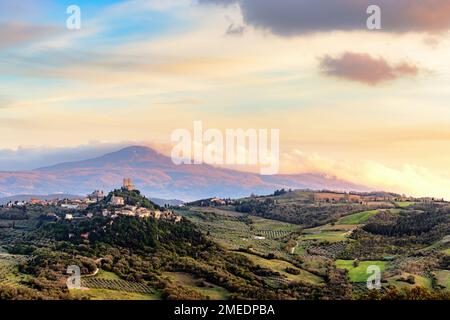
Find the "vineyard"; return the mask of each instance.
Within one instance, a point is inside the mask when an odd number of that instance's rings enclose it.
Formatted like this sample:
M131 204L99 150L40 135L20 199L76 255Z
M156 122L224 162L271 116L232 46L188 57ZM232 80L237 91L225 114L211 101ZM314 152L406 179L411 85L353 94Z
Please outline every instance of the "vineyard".
M154 290L148 286L142 283L135 282L131 282L119 279L109 279L93 277L82 278L82 286L87 288L94 289L104 289L120 291L129 292L134 293L153 294Z
M262 236L266 238L273 239L277 239L282 238L291 234L292 232L288 230L258 230L255 232L257 236Z

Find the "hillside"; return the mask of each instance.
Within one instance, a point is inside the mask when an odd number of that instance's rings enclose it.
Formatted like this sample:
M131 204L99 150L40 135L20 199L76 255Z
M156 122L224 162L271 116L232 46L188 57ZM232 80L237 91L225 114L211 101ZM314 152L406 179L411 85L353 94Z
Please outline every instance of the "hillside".
M449 299L449 257L450 207L444 202L409 199L399 202L396 197L378 199L370 194L342 194L322 192L277 190L273 195L221 201L206 200L187 204L183 207L162 209L136 191L123 188L112 191L103 199L84 208L68 210L56 204L40 205L29 204L16 208L0 207L0 296L5 299L23 298L32 299L179 299L295 299L379 299L385 297L392 299ZM365 284L368 277L367 269L374 266L380 267L382 291L369 291ZM80 266L82 289L70 289L64 284L67 277L67 266ZM148 215L140 215L141 209L149 210ZM113 196L124 201L112 201Z
M97 189L110 190L121 184L123 177L130 177L144 194L154 197L172 199L193 200L212 196L225 197L239 197L246 196L252 193L263 194L269 193L276 189L286 188L301 189L326 189L348 191L367 191L368 188L321 174L300 174L263 176L253 173L248 173L214 167L207 165L174 165L170 158L158 153L152 149L145 147L133 146L96 158L81 161L64 163L31 171L17 172L0 172L0 196L7 196L21 194L44 194L61 193L86 194Z
M113 297L147 299L201 299L227 297L251 299L275 299L332 297L333 293L325 286L312 282L270 291L263 277L267 269L256 265L241 255L228 252L200 232L194 224L187 219L175 220L160 218L119 215L103 215L104 208L111 207L109 199L114 195L123 197L126 201L122 206L135 205L156 209L155 205L135 191L115 190L105 199L83 210L73 212L74 219L64 219L65 211L49 205L46 210L55 212L59 219L43 219L43 207L29 205L24 212L23 222L29 227L20 229L13 225L0 229L0 241L6 250L0 257L0 296L9 299L19 297L30 299L64 299ZM80 266L84 290L69 289L64 285L69 264ZM11 218L0 215L0 221L11 222ZM11 208L0 208L7 213Z

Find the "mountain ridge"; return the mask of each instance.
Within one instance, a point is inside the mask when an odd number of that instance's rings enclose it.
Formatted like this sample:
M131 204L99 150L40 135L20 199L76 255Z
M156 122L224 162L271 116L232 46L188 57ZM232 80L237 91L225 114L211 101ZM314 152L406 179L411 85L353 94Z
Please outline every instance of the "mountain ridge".
M120 185L124 177L130 177L143 193L157 198L170 199L193 200L214 196L223 197L238 197L247 196L252 193L261 194L271 193L276 189L286 188L299 189L326 189L340 191L370 191L369 188L322 174L316 173L290 174L282 174L270 176L263 176L255 173L243 172L225 168L220 168L205 164L195 165L175 165L170 158L148 147L140 146L131 146L101 156L79 161L67 162L62 163L27 171L7 172L0 172L0 197L18 194L55 194L59 193L78 194L85 194L97 189L111 190Z

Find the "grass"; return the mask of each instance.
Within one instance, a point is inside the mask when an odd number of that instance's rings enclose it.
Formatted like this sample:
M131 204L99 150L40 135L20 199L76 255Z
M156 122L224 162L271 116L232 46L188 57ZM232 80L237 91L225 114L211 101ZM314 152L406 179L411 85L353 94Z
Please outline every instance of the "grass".
M445 287L446 287L447 290L450 290L450 271L448 270L441 270L436 272L435 272L439 284Z
M79 298L86 297L92 300L157 300L161 298L156 294L151 294L153 295L148 294L136 293L113 290L103 289L91 289L87 290L75 289L70 290L71 295L75 298Z
M118 280L121 278L113 272L109 272L102 269L99 269L98 273L97 273L96 277L105 279Z
M301 230L300 229L300 227L294 224L272 220L254 216L249 216L249 217L252 221L252 227L256 229L257 230L271 230L276 231L274 230L289 231L293 232Z
M346 241L348 238L348 232L346 231L318 231L315 233L305 234L301 236L301 240L316 240L332 242Z
M388 283L395 286L399 288L412 288L418 286L424 287L430 290L432 290L432 283L431 279L423 276L409 273L405 272L404 272L400 275L398 275L388 279ZM408 283L404 281L400 281L398 280L402 278L405 279L409 276L413 276L416 283L412 284Z
M368 221L369 218L379 213L379 210L372 210L370 211L366 211L354 214L341 218L338 222L338 224L347 225L353 225L362 224Z
M348 275L350 282L366 282L368 278L371 274L367 274L367 268L372 265L379 266L382 273L385 269L386 265L386 261L359 261L359 265L356 267L354 267L354 260L336 260L336 266L341 269L345 269L349 271Z
M353 225L337 225L328 224L321 226L304 230L304 233L301 235L300 240L315 240L332 242L347 241L348 237L351 233L357 226Z
M404 208L417 204L414 202L400 201L402 202L395 202L395 204L399 207Z
M185 287L198 292L208 297L212 300L227 300L231 294L227 290L221 287L202 280L195 277L187 273L177 272L166 272L162 274L169 278L173 282L180 286Z
M443 252L448 255L450 255L450 248L444 250L441 252Z
M0 255L0 284L12 286L21 286L20 282L31 278L29 275L21 274L18 268L18 264L25 259L24 256L11 255L2 251Z
M316 284L323 283L323 279L320 277L305 270L297 268L287 261L275 259L265 259L255 255L246 253L242 253L238 253L244 255L249 259L255 264L261 266L261 267L270 269L277 272L286 277L289 281L294 282L299 281L311 283ZM295 275L286 272L286 268L293 268L299 270L301 274Z

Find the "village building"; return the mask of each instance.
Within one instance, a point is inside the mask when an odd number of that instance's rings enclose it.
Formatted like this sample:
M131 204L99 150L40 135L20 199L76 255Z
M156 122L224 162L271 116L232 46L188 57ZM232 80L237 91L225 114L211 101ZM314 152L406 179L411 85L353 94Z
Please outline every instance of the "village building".
M121 206L125 205L125 202L123 197L114 196L114 194L111 198L110 203L111 205L116 206Z
M69 210L75 210L79 209L79 204L67 203L63 203L62 205L61 203L61 208Z
M105 198L105 195L103 190L95 190L95 191L87 196L87 198L91 201L98 202Z
M215 204L220 205L225 205L226 203L223 199L217 198L212 198L210 201Z
M135 212L134 212L130 210L122 210L117 213L124 216L135 216Z
M32 198L34 199L30 199L29 204L34 205L45 205L46 203L46 202L42 200L36 199Z
M137 216L141 218L147 218L151 216L151 211L149 209L145 208L138 208L136 211Z

